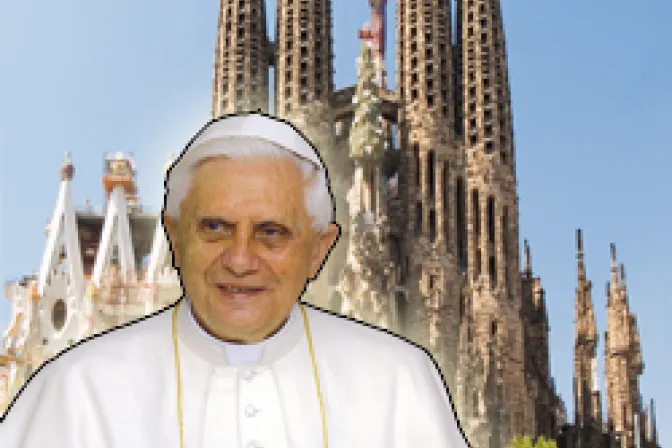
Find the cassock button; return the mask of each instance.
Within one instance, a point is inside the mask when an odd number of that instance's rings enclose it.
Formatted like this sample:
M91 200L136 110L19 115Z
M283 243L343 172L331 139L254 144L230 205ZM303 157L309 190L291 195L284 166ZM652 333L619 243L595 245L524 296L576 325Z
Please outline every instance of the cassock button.
M251 404L246 406L245 411L246 416L252 418L250 417L254 417L257 414L259 410L252 405Z

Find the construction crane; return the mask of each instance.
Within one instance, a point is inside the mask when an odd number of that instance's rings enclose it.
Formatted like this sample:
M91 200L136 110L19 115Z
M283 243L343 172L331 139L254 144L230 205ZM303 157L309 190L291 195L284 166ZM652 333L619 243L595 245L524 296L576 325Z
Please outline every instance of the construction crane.
M386 89L386 78L384 68L386 36L386 6L387 0L369 0L369 4L371 9L371 18L369 26L359 30L358 34L359 38L369 42L371 45L373 56L382 71L380 79L382 83L381 87Z

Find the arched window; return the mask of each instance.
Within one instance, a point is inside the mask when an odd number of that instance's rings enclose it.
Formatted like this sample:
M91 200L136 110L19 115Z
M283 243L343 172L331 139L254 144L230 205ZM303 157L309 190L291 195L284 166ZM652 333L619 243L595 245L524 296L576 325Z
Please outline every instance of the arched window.
M422 223L423 225L423 210L422 203L417 201L416 206L416 235L418 236L422 234L423 228Z
M489 256L488 264L488 268L490 281L492 287L495 287L497 284L497 271L496 260L495 256L490 255L492 256Z
M450 188L449 185L450 178L449 173L449 163L445 161L443 165L442 176L442 186L443 192L442 201L442 205L444 220L444 231L446 243L450 241L450 230L449 197Z
M474 237L480 235L481 229L481 223L479 201L479 193L477 189L472 189L472 217Z
M420 152L419 143L415 142L413 145L413 162L415 170L415 180L418 187L420 186L421 172Z
M494 243L495 241L495 202L494 198L491 194L487 200L488 234L488 238L489 242Z
M67 305L63 299L58 299L54 304L52 310L52 323L56 331L62 330L65 324L67 316Z
M429 213L429 235L430 241L435 242L436 240L436 213L434 209L431 209Z
M456 182L456 199L455 203L456 209L456 215L458 256L460 267L463 272L467 270L467 243L466 230L467 226L466 211L466 191L463 178L459 176Z
M459 308L459 319L460 323L462 322L465 317L466 313L466 309L467 305L466 300L466 296L463 294L460 295Z
M508 295L510 302L513 302L514 296L511 290L509 266L509 258L511 250L509 244L510 244L509 233L509 215L508 206L504 206L502 211L501 226L502 237L501 238L501 245L503 257L504 281L504 285Z
M403 336L407 329L407 317L408 309L405 294L403 291L397 291L395 295L396 297L397 314L399 330Z
M427 183L428 197L433 200L435 196L435 154L434 150L430 150L428 153L426 168L427 167L426 175L427 177Z

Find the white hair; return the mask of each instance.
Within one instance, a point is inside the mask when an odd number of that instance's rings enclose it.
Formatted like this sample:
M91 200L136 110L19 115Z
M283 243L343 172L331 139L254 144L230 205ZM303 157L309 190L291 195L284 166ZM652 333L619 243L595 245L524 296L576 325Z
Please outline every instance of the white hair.
M165 209L167 215L175 220L179 219L181 205L191 189L194 168L205 159L223 156L235 159L254 158L258 157L279 159L290 158L296 162L302 174L304 183L309 183L305 188L304 200L307 214L311 217L313 230L319 233L324 233L334 218L334 206L327 179L325 169L317 166L312 162L297 155L292 151L282 146L261 138L247 137L227 137L209 141L198 148L199 155L198 159L189 164L184 164L180 158L168 172L166 182Z

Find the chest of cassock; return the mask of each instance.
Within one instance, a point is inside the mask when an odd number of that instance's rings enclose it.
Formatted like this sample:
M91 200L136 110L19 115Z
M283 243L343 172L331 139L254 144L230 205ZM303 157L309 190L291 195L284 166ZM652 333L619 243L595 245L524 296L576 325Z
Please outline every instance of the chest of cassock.
M31 381L0 428L0 446L10 448L88 448L147 447L180 448L175 369L169 322L165 314L140 324L87 343L48 366ZM329 448L461 448L467 446L459 433L449 401L437 372L424 353L393 338L339 319L313 312L315 353L326 413ZM308 345L299 328L285 333L290 344L283 343L268 352L279 356L248 367L235 367L223 362L224 354L217 345L207 345L202 338L183 325L185 337L180 344L185 448L271 447L316 448L324 446L320 408Z
M271 366L233 367L195 367L203 362L189 353L184 354L191 367L184 370L184 412L186 445L200 448L233 447L315 448L323 446L323 432L322 417L311 363L304 344L300 344L285 357ZM379 381L362 378L358 381L354 375L342 372L348 368L323 358L320 362L319 377L325 404L325 413L330 447L394 447L394 385L382 375ZM167 446L175 445L166 439ZM167 420L177 421L166 415Z

